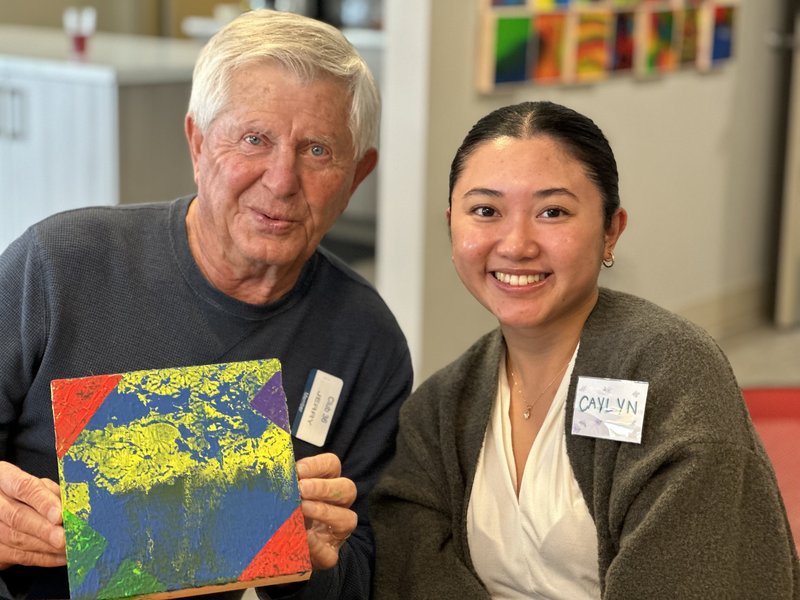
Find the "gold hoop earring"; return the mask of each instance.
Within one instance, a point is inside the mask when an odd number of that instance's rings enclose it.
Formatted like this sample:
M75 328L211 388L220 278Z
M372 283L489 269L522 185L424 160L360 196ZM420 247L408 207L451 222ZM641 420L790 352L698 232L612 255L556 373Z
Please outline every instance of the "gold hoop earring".
M610 258L604 258L602 261L603 266L607 268L612 268L615 262L615 258L613 252L611 252L611 254Z

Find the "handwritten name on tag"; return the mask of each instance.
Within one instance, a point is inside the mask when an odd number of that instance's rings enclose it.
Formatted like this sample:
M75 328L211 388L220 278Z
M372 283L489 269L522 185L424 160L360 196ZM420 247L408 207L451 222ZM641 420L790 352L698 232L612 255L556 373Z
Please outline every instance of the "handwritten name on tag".
M649 384L645 382L579 376L577 384L572 421L572 434L590 437L635 443L641 443L642 430Z
M312 369L308 377L305 390L292 429L292 434L299 439L320 447L324 445L330 428L332 419L343 387L343 379L316 369Z

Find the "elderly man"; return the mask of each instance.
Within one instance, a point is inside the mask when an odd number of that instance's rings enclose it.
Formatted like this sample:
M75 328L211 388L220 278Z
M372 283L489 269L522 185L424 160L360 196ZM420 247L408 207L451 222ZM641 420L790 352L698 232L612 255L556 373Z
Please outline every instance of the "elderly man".
M197 61L186 125L198 194L168 203L78 210L55 215L31 228L0 256L0 506L0 598L66 598L68 593L49 386L53 379L154 368L279 357L291 420L296 416L309 374L318 369L344 381L334 415L320 439L293 438L314 573L307 583L260 590L262 597L355 598L368 596L374 547L366 512L366 495L393 452L398 408L410 390L412 377L407 344L391 313L371 286L319 245L359 184L375 168L379 102L376 86L363 60L337 30L319 22L288 13L255 10L241 16L212 38Z

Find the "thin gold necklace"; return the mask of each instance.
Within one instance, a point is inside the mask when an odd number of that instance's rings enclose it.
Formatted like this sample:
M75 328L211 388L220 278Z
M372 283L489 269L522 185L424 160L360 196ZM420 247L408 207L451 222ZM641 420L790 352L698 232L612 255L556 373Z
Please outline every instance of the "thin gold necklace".
M525 408L522 415L525 420L529 420L532 414L532 410L535 405L563 372L567 368L572 358L571 355L567 362L556 374L538 395L532 403L527 403L525 399L525 394L521 387L518 383L517 378L509 357L508 361L510 373L512 381L512 385L522 399Z

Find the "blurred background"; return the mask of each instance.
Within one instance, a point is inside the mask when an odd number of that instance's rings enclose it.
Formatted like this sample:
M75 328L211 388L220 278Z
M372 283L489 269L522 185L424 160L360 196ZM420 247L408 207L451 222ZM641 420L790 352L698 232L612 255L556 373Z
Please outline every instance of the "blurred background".
M30 224L56 211L89 205L163 201L194 192L191 166L182 128L196 54L210 35L242 11L264 7L303 13L339 26L367 60L381 86L383 103L379 166L358 191L344 215L324 242L375 284L396 315L408 339L418 383L455 358L480 335L497 325L463 288L452 268L445 218L449 164L465 133L477 119L498 106L533 99L558 101L592 117L608 136L619 163L622 202L629 212L629 225L616 250L616 265L601 274L601 284L645 297L703 326L719 341L743 387L800 387L800 61L796 36L799 0L740 0L736 5L733 58L710 72L687 69L645 79L627 76L577 85L515 85L481 94L476 86L483 12L491 0L283 0L221 3L210 0L97 0L81 5L93 9L92 32L82 52L64 32L63 15L71 0L35 2L0 1L0 252ZM800 425L796 417L775 439L787 440L784 494L800 531L800 490L795 442Z
M480 116L499 106L528 99L551 99L590 115L608 135L620 165L622 202L630 214L629 226L618 247L616 267L603 271L602 284L646 297L700 324L719 340L737 368L747 382L800 380L798 325L800 318L800 185L800 126L792 112L800 102L794 34L798 0L738 1L733 59L705 74L692 68L653 78L620 77L582 85L519 85L480 94L476 86L476 69L480 61L481 15L489 0L282 0L223 3L206 0L94 0L95 28L83 54L75 52L63 30L63 11L75 2L62 0L34 3L0 0L0 250L34 221L56 211L83 205L162 201L193 192L191 168L182 131L193 63L199 48L212 33L241 11L262 7L300 12L340 26L367 60L381 86L384 101L378 170L364 184L325 242L377 285L401 323L411 346L418 382L451 360L495 322L464 290L453 272L444 217L450 159L467 130Z

